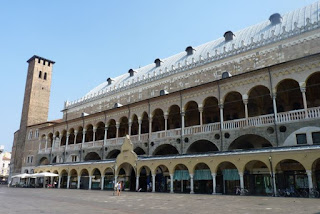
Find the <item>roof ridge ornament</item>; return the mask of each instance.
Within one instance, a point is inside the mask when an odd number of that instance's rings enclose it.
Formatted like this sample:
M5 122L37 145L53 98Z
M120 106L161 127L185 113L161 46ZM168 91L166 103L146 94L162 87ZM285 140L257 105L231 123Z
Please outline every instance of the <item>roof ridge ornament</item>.
M281 23L282 22L282 18L280 14L279 13L276 13L272 14L269 18L270 23L271 21L271 25L275 25Z

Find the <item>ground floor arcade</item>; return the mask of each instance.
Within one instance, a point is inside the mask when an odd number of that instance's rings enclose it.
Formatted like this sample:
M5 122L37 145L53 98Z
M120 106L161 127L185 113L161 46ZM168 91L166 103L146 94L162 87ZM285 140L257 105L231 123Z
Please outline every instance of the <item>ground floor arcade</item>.
M121 181L123 184L123 190L129 191L181 193L226 194L235 194L237 188L245 188L253 195L268 195L278 191L278 189L286 189L294 191L308 191L314 188L320 188L320 146L312 146L281 148L272 149L268 148L257 150L197 155L191 155L160 157L140 158L134 153L132 144L128 137L121 148L121 152L115 160L66 164L44 165L36 168L34 172L51 172L59 174L59 177L48 179L44 182L49 183L56 182L58 188L90 189L105 190L113 190L114 182Z

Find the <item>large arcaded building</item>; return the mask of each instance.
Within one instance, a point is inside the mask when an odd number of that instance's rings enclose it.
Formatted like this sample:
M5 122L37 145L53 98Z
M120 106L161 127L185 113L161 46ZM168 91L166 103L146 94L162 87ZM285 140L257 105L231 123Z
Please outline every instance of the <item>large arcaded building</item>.
M199 193L215 193L234 194L236 185L248 189L251 194L263 195L278 189L290 188L307 189L320 186L320 7L320 1L286 14L273 14L263 22L246 28L237 32L228 31L220 38L197 47L190 46L176 55L163 59L157 59L152 63L141 68L131 69L119 77L111 77L78 100L65 102L62 120L47 121L53 61L35 55L28 60L29 66L20 129L15 134L12 162L12 173L51 171L59 174L57 180L59 188L112 189L114 180L124 181L126 189L147 191Z

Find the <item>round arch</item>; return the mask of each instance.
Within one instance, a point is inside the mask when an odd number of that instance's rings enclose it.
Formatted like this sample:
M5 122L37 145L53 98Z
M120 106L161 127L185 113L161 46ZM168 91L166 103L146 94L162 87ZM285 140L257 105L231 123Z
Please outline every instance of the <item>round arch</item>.
M101 188L101 173L99 169L97 168L96 168L92 170L91 175L92 173L92 178L91 189L96 190L100 190Z
M156 132L161 131L165 129L165 124L164 113L162 109L157 108L157 109L154 110L152 116L153 114L152 121L152 132Z
M272 144L267 140L265 138L258 135L251 134L247 134L239 137L232 142L229 147L228 150L236 150L241 149L245 150L250 149L256 149L261 148L272 147Z
M68 174L67 170L63 169L60 174L61 177L60 188L67 188L67 184Z
M92 142L93 140L93 126L92 124L88 124L86 127L86 129L85 142Z
M224 117L224 121L240 119L245 117L245 107L243 103L242 95L238 92L232 91L234 92L230 92L225 96L224 103L223 111Z
M225 161L220 163L217 167L216 180L216 193L227 194L231 195L235 194L235 190L237 186L240 186L240 178L239 174L238 169L235 165L235 164L229 161Z
M280 112L284 112L294 110L302 109L303 107L302 95L299 84L296 80L290 79L285 79L278 83L276 88L277 94L276 98L277 106L277 111Z
M106 190L112 190L113 192L114 186L114 180L115 178L114 173L114 169L109 167L105 169L103 175L104 173L104 184L103 189Z
M189 170L187 166L183 164L178 164L174 167L173 184L173 190L176 194L177 192L184 193L190 193L190 179Z
M136 189L136 173L134 167L130 164L126 162L124 163L122 163L118 168L116 174L118 178L118 182L119 180L122 184L122 187L127 191L135 191Z
M173 105L169 107L168 112L168 121L167 119L168 125L168 130L173 129L181 128L181 116L180 111L181 113L180 107L177 105Z
M194 191L195 193L206 194L212 194L213 190L213 180L211 171L209 166L205 163L202 162L197 164L194 167L194 178L193 176L194 182Z
M147 113L145 112L143 112L141 120L141 134L149 133L149 117Z
M139 184L138 191L145 192L151 191L152 189L152 185L150 185L151 181L152 181L152 177L151 170L148 166L143 166L138 170L139 178Z
M39 161L39 165L48 165L49 163L49 161L47 157L42 157Z
M189 146L187 150L187 154L191 154L208 153L218 151L220 151L219 150L215 144L207 140L200 140L196 141Z
M105 123L104 123L100 121L100 122L97 123L96 128L96 134L95 132L96 136L96 139L97 141L102 140L104 140L105 130Z
M220 112L218 99L215 97L207 97L203 102L203 109L202 118L203 124L207 124L219 122L220 120Z
M131 133L132 137L134 135L138 135L139 133L139 125L138 118L136 114L135 113L132 117Z
M159 155L158 156L170 155L179 154L178 150L173 145L167 144L163 144L159 146L154 150L153 155L155 156Z
M84 161L100 160L101 160L101 157L95 152L90 152L87 154L86 155L84 159Z
M313 184L314 188L320 189L320 158L319 158L315 160L312 165L312 170L313 180Z
M118 158L116 157L120 154L120 150L116 149L115 149L111 151L110 151L106 157L107 159L111 159Z
M267 87L262 85L258 85L250 89L248 99L248 113L249 117L253 117L261 115L270 114L274 113L273 112L273 102L271 96L270 91Z
M244 182L245 188L249 190L250 194L257 195L269 195L273 193L273 186L272 182L271 173L267 164L259 160L250 160L244 167Z
M320 92L319 94L320 88L320 72L315 72L308 77L306 81L306 92L307 104L308 108L316 107L320 106Z
M188 101L190 102L186 103L184 108L185 110L185 127L193 126L198 125L200 125L200 114L198 106L198 103L194 101Z
M127 133L128 135L129 123L128 118L124 116L125 117L121 117L120 121L119 130L119 137L124 137Z
M144 150L140 147L139 146L135 148L134 151L138 156L141 155L145 155L146 154Z
M79 174L80 176L80 189L89 189L89 173L87 169L82 169Z
M69 183L69 188L72 189L77 189L78 179L78 174L76 169L73 169L69 171L70 180Z
M290 191L296 190L299 191L302 189L308 188L308 179L305 168L299 161L292 159L285 159L280 161L275 165L275 169L276 185L277 189L287 189Z
M116 121L114 119L110 119L108 122L108 126L107 139L115 138L116 136Z

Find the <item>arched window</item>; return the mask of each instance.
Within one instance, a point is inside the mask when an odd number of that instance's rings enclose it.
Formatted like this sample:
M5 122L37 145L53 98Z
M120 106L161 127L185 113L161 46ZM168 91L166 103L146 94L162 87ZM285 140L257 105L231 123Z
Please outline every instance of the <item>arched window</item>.
M39 71L39 78L42 78L42 71Z
M44 80L48 79L47 78L47 73L45 71L44 76Z

